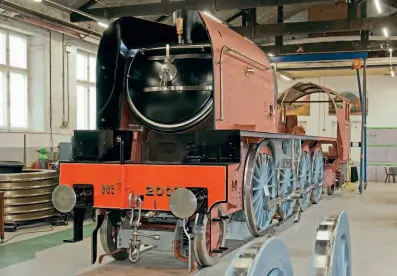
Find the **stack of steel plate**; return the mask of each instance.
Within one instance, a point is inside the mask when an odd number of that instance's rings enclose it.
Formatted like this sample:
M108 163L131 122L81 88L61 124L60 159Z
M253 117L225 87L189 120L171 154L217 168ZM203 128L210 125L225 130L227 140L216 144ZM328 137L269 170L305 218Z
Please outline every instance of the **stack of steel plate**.
M9 170L9 173L0 172L0 191L4 191L5 223L8 224L15 224L51 217L57 213L52 202L52 192L58 184L58 176L56 171L50 170L33 170L25 169L17 172ZM4 165L6 162L0 162L0 166Z

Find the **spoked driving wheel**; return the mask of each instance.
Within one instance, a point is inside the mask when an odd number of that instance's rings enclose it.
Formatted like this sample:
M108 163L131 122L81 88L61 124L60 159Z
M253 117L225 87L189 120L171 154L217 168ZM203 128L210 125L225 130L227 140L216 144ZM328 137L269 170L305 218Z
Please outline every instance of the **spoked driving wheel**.
M197 261L200 266L214 266L220 259L223 253L213 252L218 250L222 247L224 247L227 229L227 224L225 220L216 219L224 216L223 208L219 205L212 208L211 215L212 220L211 222L209 216L201 214L197 218L196 225L196 229L194 243L194 250L195 256Z
M293 191L295 187L296 183L296 177L293 169L291 168L285 168L280 171L280 179L279 194L278 192L279 197L283 197L284 198L291 194ZM282 219L285 219L292 215L294 209L295 201L293 200L288 200L282 203L281 203L279 212Z
M274 157L268 144L270 142L266 140L258 145L253 145L250 150L245 166L244 181L244 210L248 228L253 236L261 236L271 223L277 208L276 206L269 206L271 200L275 199L277 192Z
M317 148L314 152L313 157L313 168L312 179L312 183L314 186L312 193L311 201L316 204L317 203L321 200L322 190L323 192L324 174L324 170L323 155L321 151L321 148Z
M299 188L303 194L301 199L299 199L299 203L301 208L301 211L305 211L308 207L310 202L311 192L306 190L310 187L311 181L310 179L311 175L311 169L310 154L307 152L302 152L302 153L299 165L299 178L298 176L299 184L298 182Z
M100 229L100 238L102 246L106 254L111 253L117 250L117 236L120 228L116 223L112 223L108 213L107 213ZM120 251L113 254L112 255L113 258L117 260L126 260L128 257L128 251L125 249L121 249Z

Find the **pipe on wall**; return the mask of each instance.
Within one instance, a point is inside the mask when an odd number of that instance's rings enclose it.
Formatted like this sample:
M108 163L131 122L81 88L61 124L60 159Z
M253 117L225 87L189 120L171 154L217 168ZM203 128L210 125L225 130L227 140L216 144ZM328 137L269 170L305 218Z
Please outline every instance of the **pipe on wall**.
M50 122L50 135L51 151L53 151L53 133L52 122L53 118L52 101L52 32L53 31L49 30L49 92L50 100L49 104L50 114L49 118Z
M48 16L49 15L39 13L28 9L22 6L12 3L9 1L4 1L0 3L1 8L18 14L15 16L8 16L6 17L21 21L40 27L61 33L70 36L81 39L81 35L86 35L97 40L101 39L102 34L79 26L74 24L70 23Z
M69 111L70 113L69 99L70 95L69 94L69 84L68 86L69 78L68 70L69 66L69 58L68 60L69 53L66 54L67 63L65 68L65 51L66 53L65 44L65 38L63 33L62 35L62 68L63 72L62 77L62 117L61 128L67 128L69 124L69 118L70 120ZM65 92L67 95L67 112L65 112ZM65 89L65 82L67 87Z

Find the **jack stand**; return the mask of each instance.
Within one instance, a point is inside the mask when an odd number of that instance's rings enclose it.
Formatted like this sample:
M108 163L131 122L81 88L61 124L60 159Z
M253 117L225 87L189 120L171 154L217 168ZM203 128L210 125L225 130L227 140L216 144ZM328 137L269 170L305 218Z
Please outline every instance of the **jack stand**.
M342 184L342 189L340 190L343 190L350 187L351 191L355 191L356 187L354 186L356 185L351 182L351 167L352 163L350 162L348 162L348 177L347 181L343 186ZM360 186L359 189L360 194L362 193L362 189Z
M189 249L188 256L188 265L189 273L191 273L197 270L197 262L194 260L196 259L194 253L194 244L192 241L192 235L190 234L189 233L186 227L187 220L185 219L184 218L182 223L183 225L183 230L185 234L188 239L188 251Z
M73 243L78 242L83 240L83 223L85 216L86 208L74 208L74 218L73 223L74 221L73 230L73 239L69 240L64 240L64 242L69 243Z
M92 234L92 253L91 264L93 264L96 262L97 256L97 234L104 221L105 217L105 214L98 214L97 219L96 217L97 223L96 227L94 230ZM99 263L101 263L101 259L102 260L100 257Z

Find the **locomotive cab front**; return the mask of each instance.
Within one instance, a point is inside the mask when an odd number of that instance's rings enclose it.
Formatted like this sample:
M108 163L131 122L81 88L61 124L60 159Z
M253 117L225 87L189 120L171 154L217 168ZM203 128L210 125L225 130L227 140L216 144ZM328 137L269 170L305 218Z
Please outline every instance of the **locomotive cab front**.
M98 77L103 83L98 86L98 109L103 111L99 120L99 127L107 126L109 120L106 111L112 109L109 105L111 101L121 89L131 111L137 122L152 130L164 133L183 132L199 124L208 118L213 112L213 87L213 61L209 34L199 13L191 11L174 12L175 27L133 18L122 18L115 22L105 33L98 50ZM109 52L117 56L112 58L117 63L109 64ZM116 36L120 43L115 45L113 41ZM123 86L113 87L123 82ZM114 72L116 72L116 81L114 81ZM135 30L132 37L130 30Z

